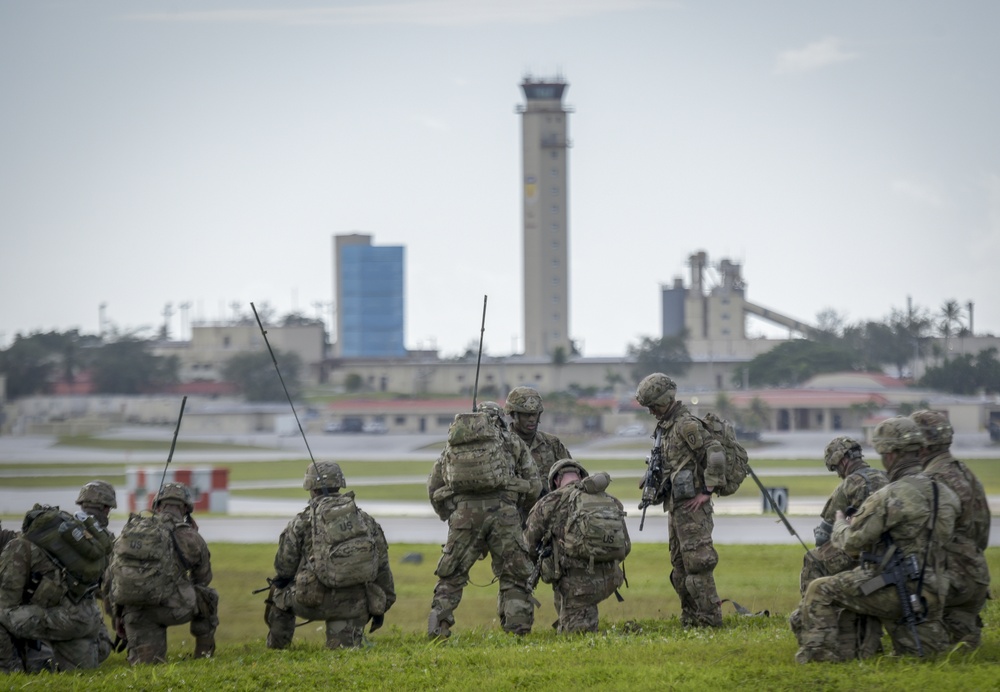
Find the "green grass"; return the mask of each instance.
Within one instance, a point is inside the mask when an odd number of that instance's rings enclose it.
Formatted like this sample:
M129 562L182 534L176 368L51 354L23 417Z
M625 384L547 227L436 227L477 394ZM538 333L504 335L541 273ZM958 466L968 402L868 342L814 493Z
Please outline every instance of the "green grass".
M184 626L169 629L170 661L167 665L130 669L121 655L114 655L97 670L55 675L13 676L3 679L9 689L82 690L307 690L325 688L368 690L482 690L539 689L666 690L751 688L757 690L962 690L997 689L997 667L1000 662L1000 607L995 600L987 604L983 646L975 652L958 651L926 661L880 657L860 663L795 665L795 641L785 619L797 602L802 550L791 546L719 546L720 562L716 575L720 594L754 610L769 609L771 617L742 617L725 604L723 629L686 631L679 625L677 597L669 586L667 545L636 545L627 563L630 588L623 590L625 602L606 601L601 607L601 631L596 634L557 637L548 626L554 617L549 586L541 585L535 594L542 603L533 633L521 639L503 634L495 620L496 585L466 587L453 637L446 642L429 642L424 635L433 586L437 547L399 544L389 549L399 600L386 616L386 627L370 636L371 647L355 651L325 651L322 625L313 622L298 628L293 648L282 652L267 651L264 645L263 594L250 595L269 573L275 547L271 545L213 544L214 585L220 590L220 621L217 656L210 661L186 658L194 645ZM480 561L471 573L473 584L487 585L491 578L487 561ZM1000 570L1000 548L987 551L993 574ZM423 564L402 564L399 559L408 552L423 555Z

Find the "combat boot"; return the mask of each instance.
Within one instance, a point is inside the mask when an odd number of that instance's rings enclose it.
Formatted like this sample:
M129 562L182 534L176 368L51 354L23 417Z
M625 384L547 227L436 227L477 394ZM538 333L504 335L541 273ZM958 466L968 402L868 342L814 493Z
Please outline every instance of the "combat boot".
M194 656L196 658L208 658L214 655L215 649L215 642L214 635L204 635L196 637Z
M450 637L451 633L449 624L445 622L440 622L435 630L428 633L430 640L446 639Z
M441 620L439 612L432 611L428 619L428 637L430 640L445 639L451 637L450 625L447 621Z

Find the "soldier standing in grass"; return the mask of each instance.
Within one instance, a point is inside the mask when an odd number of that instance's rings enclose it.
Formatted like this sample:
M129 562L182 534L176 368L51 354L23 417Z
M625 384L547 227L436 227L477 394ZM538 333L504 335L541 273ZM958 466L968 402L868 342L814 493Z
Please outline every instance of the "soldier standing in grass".
M522 536L521 516L529 511L538 496L541 486L536 467L524 444L505 429L498 415L499 407L491 402L484 402L475 413L457 414L449 430L448 443L433 467L427 485L429 498L436 513L449 524L448 537L435 572L438 578L428 618L428 634L432 639L449 637L455 622L454 612L461 600L464 588L469 580L469 569L489 553L493 572L499 583L497 610L503 631L520 635L530 633L534 617L534 606L526 584L532 568Z
M991 514L983 485L967 466L952 456L950 450L954 431L946 414L937 411L924 410L915 412L910 416L920 427L927 443L922 452L922 461L925 475L949 487L960 498L961 510L955 525L955 536L945 546L946 571L949 585L948 593L945 599L943 618L952 646L961 642L975 649L980 645L982 624L980 613L989 594L990 575L984 552L989 542Z
M625 579L620 564L630 550L631 544L624 521L625 513L621 502L604 492L610 482L609 474L603 472L590 476L582 465L571 459L561 459L551 467L548 477L549 492L535 504L528 517L524 538L532 560L542 559L540 574L543 581L552 584L558 618L556 626L559 633L594 632L598 630L598 604L615 593Z
M921 473L920 451L925 444L921 429L908 417L895 417L882 422L874 430L874 444L887 471L890 483L870 496L851 518L838 510L830 542L862 562L859 567L811 581L800 605L802 624L799 649L795 657L797 662L849 660L856 653L842 645L838 623L843 610L879 618L893 640L895 654L921 655L942 652L950 642L941 617L948 587L945 572L945 546L952 538L955 521L960 512L959 499L947 486ZM914 617L907 623L903 604L912 609ZM902 600L897 585L905 589L906 595Z
M537 468L540 479L545 480L551 467L559 459L571 458L571 454L557 436L540 431L538 427L544 409L541 397L537 390L526 386L520 386L513 389L508 395L505 405L506 413L511 416L512 429L528 448ZM542 496L549 490L543 486Z
M167 654L167 627L190 623L190 632L195 638L194 658L210 657L215 651L215 634L218 624L218 593L211 587L212 573L210 552L191 514L194 508L190 490L182 483L165 483L153 501L152 515L132 514L116 541L109 572L111 596L115 613L116 631L126 642L129 664L165 663Z
M364 627L371 620L371 631L377 630L383 623L385 614L396 600L386 541L381 526L355 504L353 492L340 493L347 484L339 464L321 460L307 466L303 487L310 493L309 505L290 522L281 535L274 563L276 573L265 609L265 620L268 625L267 648L285 649L292 643L297 617L326 622L326 646L331 649L360 647L364 640Z
M716 488L725 482L725 449L676 397L676 382L663 373L654 373L643 379L637 387L636 398L657 420L654 436L660 446L664 467L658 496L662 495L665 508L668 512L669 550L672 569L669 580L681 600L681 622L686 627L720 627L722 623L721 605L713 575L719 559L712 540L714 522L711 497Z
M834 545L830 540L837 512L852 513L874 492L888 484L888 478L883 471L870 467L864 459L860 443L850 437L840 436L833 439L825 448L825 465L828 470L836 473L842 480L828 499L821 513L821 523L814 530L817 547L805 554L800 580L800 595L804 595L810 582L819 577L832 575L858 566L858 560ZM857 659L869 657L881 651L881 625L877 619L857 615L845 610L839 621L841 645L855 647ZM797 609L790 615L790 626L798 639L801 633L801 612Z

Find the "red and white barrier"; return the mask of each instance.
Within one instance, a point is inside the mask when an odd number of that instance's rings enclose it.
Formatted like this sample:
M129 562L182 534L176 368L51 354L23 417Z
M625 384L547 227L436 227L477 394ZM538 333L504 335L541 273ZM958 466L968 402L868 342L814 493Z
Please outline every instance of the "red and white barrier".
M191 491L195 512L228 513L229 494L228 483L228 467L168 468L164 479L163 467L128 467L126 471L126 484L128 492L128 512L136 512L150 509L154 498L159 489L162 477L164 483L176 482L185 484Z

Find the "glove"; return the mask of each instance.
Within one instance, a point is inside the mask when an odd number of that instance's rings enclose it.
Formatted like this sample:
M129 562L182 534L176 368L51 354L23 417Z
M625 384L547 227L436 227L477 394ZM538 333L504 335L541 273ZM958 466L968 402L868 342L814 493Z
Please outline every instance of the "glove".
M814 535L817 548L830 541L832 535L833 525L824 520L818 526L814 528Z

